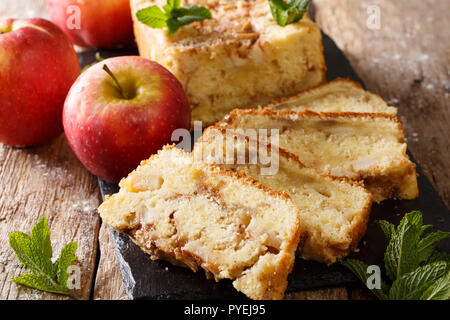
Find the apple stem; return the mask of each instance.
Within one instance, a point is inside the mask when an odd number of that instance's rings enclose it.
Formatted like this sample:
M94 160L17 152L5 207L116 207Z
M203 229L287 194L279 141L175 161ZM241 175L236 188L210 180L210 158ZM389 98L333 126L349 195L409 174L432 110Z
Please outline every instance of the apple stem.
M116 85L117 89L118 89L120 94L122 98L127 99L128 99L125 93L120 85L120 84L115 76L106 64L103 65L103 70L112 78Z

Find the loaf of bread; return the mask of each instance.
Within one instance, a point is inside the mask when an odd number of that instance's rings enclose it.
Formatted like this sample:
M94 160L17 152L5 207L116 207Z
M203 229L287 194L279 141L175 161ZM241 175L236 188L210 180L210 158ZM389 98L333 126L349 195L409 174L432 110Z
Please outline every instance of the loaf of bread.
M136 40L141 56L156 61L170 70L183 85L192 109L192 121L201 120L205 126L221 119L234 108L242 108L266 103L273 99L291 95L322 83L325 79L326 66L323 54L322 39L319 27L305 15L301 21L282 27L277 24L272 17L268 0L181 0L181 6L196 5L207 7L212 13L212 19L186 25L170 36L165 29L153 29L136 20L136 11L154 4L160 7L166 4L166 0L130 0Z
M390 106L379 96L363 89L360 84L348 79L338 79L301 92L296 95L275 100L264 107L274 110L287 110L298 111L309 110L317 112L349 112L372 113L385 113L393 115L397 114L397 108Z
M221 279L231 279L235 288L253 299L281 299L287 286L287 277L292 269L300 236L300 225L298 208L286 193L272 190L246 176L237 174L214 165L194 162L192 155L173 147L167 147L144 162L134 171L120 182L120 191L108 198L98 209L103 220L113 228L126 234L154 259L165 259L176 265L185 266L195 271L202 268L217 281Z
M360 240L365 233L368 221L372 200L371 194L359 183L347 179L337 178L318 173L315 169L305 167L296 156L275 146L257 141L248 136L218 127L209 127L203 134L200 140L195 144L193 153L196 160L220 165L225 168L250 176L269 188L285 192L294 200L299 210L302 234L308 234L302 240L298 253L302 258L311 259L329 264L333 263L352 252L357 246Z
M255 109L245 110L236 109L223 121L217 125L223 128L235 130L260 129L275 129L279 136L279 146L284 149L296 155L306 166L318 169L320 172L339 177L346 177L356 181L363 180L366 188L372 193L374 201L378 202L388 198L411 199L418 197L417 176L415 166L406 153L407 146L404 142L404 134L401 122L393 116L385 114L353 113L317 113L310 111L297 112L293 111L274 111L267 109L259 110Z

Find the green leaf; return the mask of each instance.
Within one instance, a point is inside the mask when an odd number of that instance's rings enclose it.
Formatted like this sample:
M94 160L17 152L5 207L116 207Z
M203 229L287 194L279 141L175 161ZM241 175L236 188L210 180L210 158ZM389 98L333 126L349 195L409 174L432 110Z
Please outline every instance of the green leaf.
M396 230L393 234L387 247L384 258L386 271L389 278L393 281L401 276L414 270L418 266L419 262L417 251L418 241L421 233L422 221L421 213L417 211L413 211L404 216Z
M450 300L450 271L448 271L447 274L439 279L426 290L420 298L420 300Z
M289 24L297 22L301 19L306 12L310 0L290 0L288 3L283 0L269 0L269 4L272 15L277 24L284 27Z
M33 228L31 234L31 241L35 248L40 258L40 263L42 267L47 274L53 274L54 270L53 269L53 265L51 260L52 256L52 250L50 238L50 232L46 218L43 216Z
M447 262L437 262L420 267L409 273L404 275L400 278L396 279L393 283L389 293L389 298L392 300L416 300L420 298L425 291L427 289L437 280L446 274L448 267Z
M44 291L63 294L69 294L69 290L65 287L60 286L48 277L42 274L24 274L20 276L13 279L12 282L32 288Z
M369 266L363 262L353 259L347 259L340 262L356 275L363 283L367 285L367 281L370 276L370 274L366 272ZM388 299L387 293L389 288L385 282L380 278L381 284L381 289L370 289L379 299L384 300Z
M389 241L384 257L387 276L393 281L391 288L385 283L381 282L381 290L371 290L381 299L404 300L431 299L450 300L450 255L436 250L435 246L440 240L450 237L450 233L439 231L428 234L422 237L422 233L432 225L423 225L423 218L420 211L412 211L404 216L397 228L389 222L381 220L376 222L381 228ZM370 276L367 272L367 265L360 261L348 259L341 263L348 268L367 284L367 280Z
M64 247L61 251L60 255L57 261L57 277L58 281L62 286L67 287L67 282L69 275L67 271L68 269L77 258L75 254L77 247L77 242L71 242Z
M419 263L425 261L427 261L431 254L435 251L435 247L438 242L442 240L450 237L450 232L446 232L439 231L431 233L428 234L419 241L417 250L418 250L419 259Z
M387 221L383 220L378 220L374 222L381 228L385 235L388 240L389 242L391 238L395 231L395 226Z
M167 3L165 7L167 6L168 8L172 9L176 8L180 8L181 6L181 0L167 0Z
M17 231L9 234L9 243L19 260L22 264L36 274L45 272L45 267L40 256L38 251L36 249L32 244L31 238L27 234Z
M425 264L429 264L435 262L442 261L447 262L450 266L450 254L438 251L439 250L434 249L430 255L425 263Z
M166 5L163 6L164 12L155 5L140 10L135 14L139 21L153 28L162 28L167 27L169 35L177 31L180 27L194 22L212 18L212 14L207 8L199 6L190 6L182 8L180 0L168 0Z
M136 13L136 16L139 21L152 28L163 28L167 26L166 20L167 22L168 17L158 6L154 5L140 10Z
M52 250L50 238L50 232L46 218L42 217L32 229L31 236L19 231L9 234L9 243L21 263L27 268L32 271L32 274L24 274L11 280L18 284L45 291L64 294L73 294L68 290L67 281L68 276L67 269L76 259L75 252L77 248L77 242L70 243L63 248L59 257L55 263L51 262L52 254Z
M206 8L198 6L191 6L189 7L172 9L171 13L171 17L167 21L168 28L169 34L176 32L181 26L189 24L196 21L201 21L207 19L211 19L212 15L210 11Z

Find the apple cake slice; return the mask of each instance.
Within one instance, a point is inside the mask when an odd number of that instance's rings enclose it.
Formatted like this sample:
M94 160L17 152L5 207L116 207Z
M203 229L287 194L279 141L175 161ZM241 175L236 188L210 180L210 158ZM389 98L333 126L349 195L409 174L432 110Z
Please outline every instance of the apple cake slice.
M296 155L306 166L315 168L324 173L339 177L347 177L355 181L363 180L366 188L371 192L374 200L378 202L389 198L412 199L418 197L417 176L415 166L406 153L407 146L404 142L404 134L402 124L396 117L385 114L355 113L317 113L310 111L295 112L286 110L282 111L260 110L242 110L236 109L223 121L217 125L229 129L275 129L279 136L279 146L284 149Z
M385 113L393 115L397 115L397 108L390 106L379 96L363 89L360 84L348 79L337 79L332 81L304 91L296 95L289 97L285 97L271 102L264 107L274 110L289 110L298 111L309 110L317 112L350 112L373 113Z
M372 200L371 194L359 183L346 179L320 174L314 169L305 167L296 156L275 146L254 140L252 136L218 127L209 127L203 134L200 140L194 146L194 158L208 163L218 164L228 169L241 173L253 178L269 188L285 192L293 199L299 209L301 224L301 234L307 234L299 248L298 253L302 258L311 259L329 264L333 263L352 252L356 247L365 233L371 208ZM273 163L265 160L266 155ZM269 167L277 169L270 172Z
M197 22L184 26L170 36L165 29L153 29L138 21L136 17L137 11L151 5L157 5L161 7L166 4L166 0L131 0L132 15L134 22L134 29L140 55L160 63L173 73L182 84L186 93L192 109L192 121L201 120L205 126L220 120L234 108L242 108L264 104L273 99L291 95L324 82L326 69L319 27L306 15L298 22L282 27L277 24L272 17L268 0L181 0L181 6L198 5L208 8L212 14L212 19Z
M235 288L253 299L281 299L287 286L287 277L293 266L300 235L300 224L297 206L286 193L271 190L248 177L224 169L217 166L194 162L192 155L173 147L167 147L144 162L134 171L120 182L120 191L108 198L98 209L103 220L113 228L126 234L154 259L165 259L176 265L188 267L194 271L202 268L217 281L221 279L231 279Z

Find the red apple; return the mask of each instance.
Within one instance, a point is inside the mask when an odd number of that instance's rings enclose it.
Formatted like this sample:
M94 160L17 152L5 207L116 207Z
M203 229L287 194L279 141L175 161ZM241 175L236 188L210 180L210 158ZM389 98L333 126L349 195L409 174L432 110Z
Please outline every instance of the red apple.
M177 128L190 128L190 108L181 84L168 70L155 62L136 56L126 56L107 59L91 67L80 76L71 88L64 105L63 118L64 130L69 143L76 155L89 171L108 182L116 182L136 168L140 161L149 157L170 141L172 133ZM104 70L106 64L112 76Z
M103 48L129 44L134 40L131 15L129 0L88 0L84 1L76 0L47 0L47 8L52 21L62 28L74 43L79 46L86 47L92 47Z
M62 111L65 98L71 86L81 72L77 56L70 41L60 28L45 19L9 20L0 21L0 142L10 145L19 146L31 145L47 141L56 136L62 132Z

